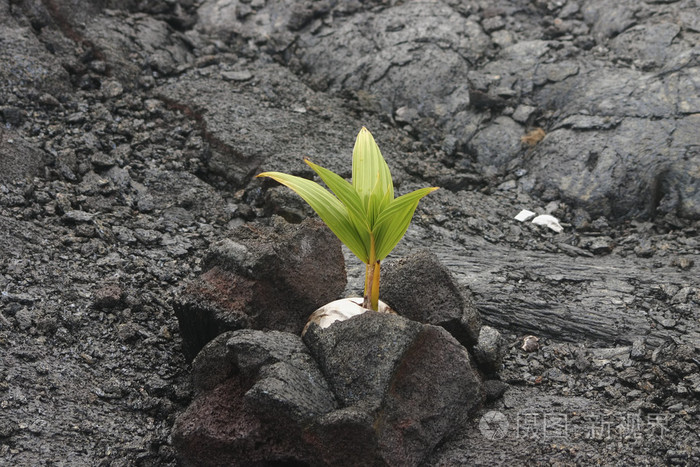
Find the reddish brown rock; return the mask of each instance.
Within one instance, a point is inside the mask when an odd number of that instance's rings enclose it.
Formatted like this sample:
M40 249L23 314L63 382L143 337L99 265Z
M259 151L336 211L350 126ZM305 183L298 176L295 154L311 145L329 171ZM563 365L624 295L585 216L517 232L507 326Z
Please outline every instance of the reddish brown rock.
M296 335L272 331L239 330L222 334L205 346L193 363L194 384L199 396L177 420L173 428L173 443L177 450L181 466L264 465L291 460L310 464L316 457L313 447L302 440L304 428L313 418L336 408L335 398L300 338Z
M204 274L186 286L174 304L174 309L179 321L185 355L191 359L211 339L226 331L248 328L264 330L277 330L299 334L311 313L322 305L338 298L343 291L347 282L343 255L339 241L323 223L309 219L299 224L289 224L279 218L272 226L248 224L235 231L232 240L226 240L212 246L203 263Z
M94 293L94 306L98 309L109 309L118 307L122 303L123 291L121 287L117 284L105 284Z

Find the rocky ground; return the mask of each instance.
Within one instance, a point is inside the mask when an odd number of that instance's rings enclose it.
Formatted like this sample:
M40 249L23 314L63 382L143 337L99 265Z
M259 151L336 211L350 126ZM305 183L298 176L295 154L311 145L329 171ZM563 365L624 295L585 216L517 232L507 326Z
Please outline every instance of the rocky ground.
M432 455L429 465L528 463L537 464L697 465L700 461L700 284L698 280L700 213L700 66L700 15L693 0L634 0L370 2L243 0L116 1L52 0L0 0L0 445L0 463L8 465L175 465L170 428L194 396L172 303L181 287L198 276L207 249L246 222L268 223L273 215L296 223L312 213L287 190L252 178L261 169L312 175L301 161L303 156L349 177L353 138L363 125L371 129L393 172L399 193L430 184L443 188L423 200L408 235L392 256L399 257L419 247L430 248L473 295L485 322L501 330L510 345L500 377L510 388ZM513 218L522 209L555 215L564 227L561 233ZM361 265L347 254L348 295L360 292ZM538 349L522 350L525 335L538 336Z

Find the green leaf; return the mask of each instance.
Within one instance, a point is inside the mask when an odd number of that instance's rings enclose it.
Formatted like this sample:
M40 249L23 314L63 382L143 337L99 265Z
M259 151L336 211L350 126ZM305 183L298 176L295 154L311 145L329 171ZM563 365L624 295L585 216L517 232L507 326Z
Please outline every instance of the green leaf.
M258 175L258 177L269 177L290 188L305 200L341 241L361 260L366 263L369 261L369 251L365 246L364 235L358 232L356 225L346 207L333 195L317 183L304 178L278 172L266 172Z
M395 247L405 234L407 230L420 199L439 188L435 187L428 187L417 190L394 199L381 213L374 226L373 233L375 238L376 258L379 261L384 259Z
M348 182L337 174L314 163L307 159L305 161L319 176L323 181L352 214L363 225L368 232L372 229L366 222L366 212L363 206L360 198L354 187Z
M363 202L364 205L369 207L369 199L376 186L381 194L380 199L383 198L386 192L390 192L390 198L393 199L394 195L393 183L388 165L382 156L378 146L370 132L363 126L357 137L353 151L352 172L352 184Z
M394 189L389 168L370 132L364 126L357 136L353 151L352 184L338 175L307 160L305 161L319 176L332 192L332 194L317 183L303 178L277 172L267 172L257 176L272 178L292 189L307 202L342 242L360 259L366 263L379 261L385 258L394 248L405 234L420 199L437 188L424 188L394 199Z

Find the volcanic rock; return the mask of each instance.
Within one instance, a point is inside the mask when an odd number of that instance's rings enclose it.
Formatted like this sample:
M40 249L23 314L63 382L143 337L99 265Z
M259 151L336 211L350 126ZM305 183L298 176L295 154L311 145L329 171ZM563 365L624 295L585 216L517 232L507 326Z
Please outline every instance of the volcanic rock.
M346 284L345 267L339 240L319 221L308 220L295 226L282 221L270 227L252 224L239 228L235 235L236 241L224 240L214 245L202 262L203 274L184 288L174 306L183 338L183 348L188 358L193 358L207 342L223 332L245 328L279 330L300 334L308 317L315 309L339 297Z
M380 297L401 315L418 322L440 326L446 329L460 342L469 349L477 343L481 326L481 320L474 304L470 291L457 283L451 273L438 259L435 255L426 250L422 250L397 260L390 260L383 264Z
M206 465L295 462L317 465L419 465L444 440L467 421L468 417L483 402L484 390L467 351L442 328L418 323L399 316L369 311L323 329L313 323L304 337L309 349L296 335L273 331L240 330L222 334L207 344L193 361L193 373L198 397L177 420L173 429L173 439L182 465Z

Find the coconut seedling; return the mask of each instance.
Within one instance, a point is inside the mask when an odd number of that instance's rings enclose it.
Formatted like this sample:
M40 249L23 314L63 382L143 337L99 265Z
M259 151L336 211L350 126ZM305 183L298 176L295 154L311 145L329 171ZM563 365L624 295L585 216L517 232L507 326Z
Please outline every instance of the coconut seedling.
M352 184L330 170L319 166L307 159L304 160L316 173L332 192L328 191L316 182L300 177L278 172L263 172L257 177L269 177L292 189L308 203L331 230L366 266L363 307L378 311L379 299L380 263L394 248L405 235L420 199L438 188L434 187L422 188L395 198L393 182L389 168L370 132L364 126L356 137L352 161Z

